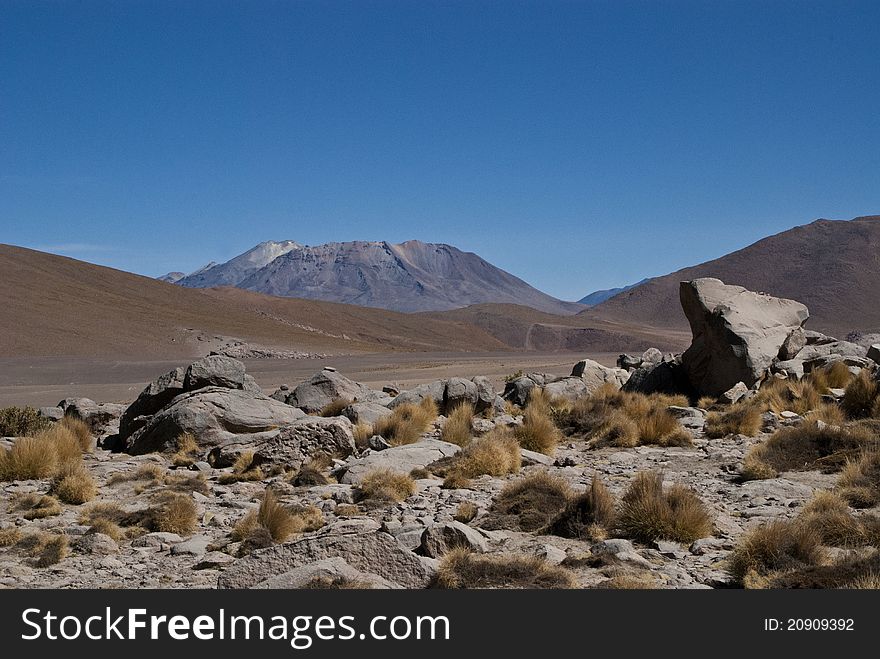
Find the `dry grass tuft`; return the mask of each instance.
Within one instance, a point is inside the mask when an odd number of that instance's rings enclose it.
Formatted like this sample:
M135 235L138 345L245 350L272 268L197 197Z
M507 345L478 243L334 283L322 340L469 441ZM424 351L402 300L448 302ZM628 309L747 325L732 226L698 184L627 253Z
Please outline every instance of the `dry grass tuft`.
M41 416L36 408L29 407L8 407L0 409L0 437L21 437L33 435L47 429L50 425L49 420Z
M373 588L372 584L367 581L362 581L343 576L337 576L332 578L325 576L318 576L303 584L298 588L304 590L368 590Z
M254 453L249 451L240 453L232 467L232 472L225 473L220 476L218 480L219 484L229 484L244 481L249 482L263 480L265 475L261 467L254 465Z
M69 545L67 535L53 535L43 542L34 562L35 567L44 568L60 563L69 553Z
M200 448L193 433L186 432L179 435L176 439L176 452L172 455L171 460L173 465L179 467L187 467L193 464L197 461Z
M374 470L367 474L356 490L357 501L384 502L399 502L416 493L415 481L408 475L395 472L389 468Z
M705 426L706 435L711 438L720 438L735 434L739 434L753 437L760 432L762 424L761 408L748 403L734 405L724 412L710 412L707 416Z
M466 501L459 504L453 517L455 521L467 524L475 518L478 512L478 507L474 503Z
M613 528L615 520L615 500L604 484L598 474L593 474L590 487L583 493L570 500L563 512L552 521L547 530L551 534L569 538L597 541L607 537L609 529Z
M97 486L93 478L81 463L66 463L59 469L51 488L51 492L66 504L79 505L91 501L97 495Z
M36 437L22 437L17 440L10 449L0 452L0 480L6 481L19 480L42 479L51 477L57 467L57 456L54 451L48 450L46 442Z
M822 402L817 408L808 412L804 415L804 419L809 422L821 421L830 425L842 425L846 423L846 416L842 409L839 405L834 403Z
M334 399L326 405L320 410L319 415L323 417L331 417L340 416L345 408L352 404L353 400L339 397Z
M717 405L717 398L712 396L701 396L697 402L696 407L702 409L707 410L711 409Z
M806 422L797 426L780 429L766 441L751 448L743 461L746 467L742 475L743 479L771 478L784 471L811 470L835 471L841 469L847 461L858 457L863 450L877 445L877 436L870 428L859 424L849 424L845 426L820 425L816 423Z
M880 390L880 386L867 369L863 369L858 375L853 378L846 388L841 404L844 411L849 418L856 419L871 417Z
M669 406L687 406L689 402L686 397L661 394L646 395L638 393L620 391L610 385L603 385L590 396L576 400L564 409L554 410L554 421L567 434L586 437L593 446L633 447L642 444L655 444L665 446L686 446L692 443L691 436L668 411Z
M688 543L711 535L713 528L712 519L705 505L692 489L677 483L664 490L662 475L658 472L638 472L623 496L618 522L620 529L629 537L644 542L662 539Z
M443 486L449 488L466 487L469 480L484 475L499 477L512 473L518 473L521 467L521 454L519 444L509 429L495 428L484 436L474 440L452 458L432 465L432 470L439 475L446 477L448 483Z
M825 383L830 388L846 388L854 377L849 368L843 361L839 361L832 364L821 371Z
M82 453L91 453L94 448L94 444L91 429L88 424L76 417L69 415L65 415L59 423L59 425L67 429L76 439Z
M751 531L744 536L730 556L729 571L740 583L760 584L760 577L765 578L781 570L790 570L819 564L824 560L825 554L821 546L822 538L815 529L799 521L778 520L761 526Z
M323 474L318 465L314 463L307 463L302 466L296 474L290 481L291 484L298 487L303 486L310 486L325 485L331 482L329 478Z
M479 589L490 588L526 589L549 588L557 589L577 587L573 574L563 567L552 565L539 557L512 555L478 555L461 548L455 548L446 553L441 561L437 576L437 585L442 588L452 589L463 588Z
M110 537L116 542L120 542L126 538L126 534L119 525L104 518L99 517L93 522L87 532L88 533L101 533Z
M437 404L432 398L424 398L419 404L405 403L394 408L391 415L379 419L371 430L381 436L393 446L415 443L430 427L437 415Z
M472 434L471 425L474 415L474 406L469 403L462 403L450 412L441 432L440 438L444 441L452 443L464 447L471 441Z
M62 510L60 503L55 497L48 495L29 494L18 497L13 504L13 510L24 510L23 517L28 520L41 519L54 516L61 514Z
M282 505L273 491L268 487L264 493L258 510L247 513L235 526L232 532L232 539L238 541L250 541L251 549L263 544L260 537L268 535L271 541L277 543L283 542L293 534L316 530L324 525L325 521L322 512L314 506L303 506L290 509Z
M198 525L197 508L195 503L191 497L177 493L167 492L160 496L158 506L149 509L149 522L147 527L156 531L176 533L183 535L190 535L195 531Z
M543 529L565 509L572 495L569 485L562 479L546 472L540 471L513 482L507 484L497 496L490 507L488 516L481 526L488 529L507 529L531 532Z
M851 514L847 504L840 495L829 491L818 491L799 514L799 520L805 525L817 533L822 543L829 546L846 547L858 547L870 543L870 530L858 519ZM870 524L875 518L865 518Z
M542 402L534 405L530 402L536 397L531 397L523 416L523 424L516 427L514 433L520 445L523 449L535 451L548 455L552 455L562 436L559 430L543 405L544 398L542 393L540 397L536 399Z
M22 533L17 527L9 527L7 528L0 529L0 547L8 547L16 544L22 539Z
M848 501L851 506L858 508L866 508L876 506L880 501L880 450L874 449L863 452L858 458L848 461L842 470L838 484L842 497Z
M353 434L356 446L360 449L363 449L367 447L367 442L374 434L372 425L363 422L359 422L353 426Z
M333 512L336 516L341 517L348 517L357 516L361 514L361 510L357 505L353 504L338 504Z

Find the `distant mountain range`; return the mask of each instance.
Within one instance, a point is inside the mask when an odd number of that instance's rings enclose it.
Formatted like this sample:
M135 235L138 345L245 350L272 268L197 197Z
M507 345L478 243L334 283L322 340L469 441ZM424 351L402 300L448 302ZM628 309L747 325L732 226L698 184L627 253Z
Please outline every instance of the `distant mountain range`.
M187 287L202 288L230 286L271 295L337 302L404 312L443 311L484 303L502 303L523 305L548 313L564 315L577 313L585 308L578 303L561 301L536 289L520 279L489 263L475 254L444 244L433 244L413 240L398 244L360 241L330 243L316 246L305 246L292 241L264 242L224 263L212 263L182 278L172 272L159 279Z
M578 301L582 305L595 306L621 293L632 289L643 284L649 280L647 278L633 284L623 287L608 289L594 291ZM171 274L178 274L176 273L168 273Z
M679 282L700 277L716 277L729 284L741 285L749 289L799 301L807 305L811 314L806 327L836 334L840 338L850 331L880 331L880 216L866 216L847 221L820 220L773 235L723 257L655 278L621 293L579 314L587 322L599 321L657 328L686 329L688 325L679 304Z

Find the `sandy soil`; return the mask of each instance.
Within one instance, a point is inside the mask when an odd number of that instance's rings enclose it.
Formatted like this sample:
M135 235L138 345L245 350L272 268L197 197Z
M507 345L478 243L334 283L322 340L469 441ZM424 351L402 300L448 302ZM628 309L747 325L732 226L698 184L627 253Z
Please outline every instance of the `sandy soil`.
M247 372L254 376L264 390L271 392L283 383L294 386L325 366L333 366L346 376L376 388L390 383L405 388L439 378L481 375L489 376L498 388L503 388L503 377L518 370L567 375L576 361L588 357L607 365L614 365L617 355L609 353L448 353L387 353L294 360L246 359ZM29 358L0 358L0 406L19 405L43 406L54 405L66 397L87 397L100 402L131 402L149 381L177 366L189 364L192 359L126 361L89 358Z

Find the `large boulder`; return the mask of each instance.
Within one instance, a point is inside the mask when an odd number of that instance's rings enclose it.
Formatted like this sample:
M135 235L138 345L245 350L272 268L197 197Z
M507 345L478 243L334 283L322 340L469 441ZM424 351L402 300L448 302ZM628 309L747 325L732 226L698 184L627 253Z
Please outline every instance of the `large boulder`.
M244 364L232 358L220 355L210 355L191 364L187 367L178 367L160 376L147 385L134 402L126 408L121 417L119 427L119 439L124 442L134 433L148 423L151 417L167 406L179 395L209 387L237 390L258 394L261 390L252 377L246 374Z
M338 522L323 528L314 534L290 542L254 552L230 565L218 579L219 588L241 589L257 587L295 569L334 557L342 558L347 564L358 571L379 576L391 584L407 588L425 588L436 573L436 562L431 559L420 557L402 546L392 535L380 530L380 524L372 519L362 518Z
M460 449L458 445L434 439L427 439L415 443L388 448L381 451L371 451L358 458L352 458L341 467L337 473L340 483L359 485L367 474L377 469L390 469L395 472L409 474L413 469L424 468L428 465L441 459L455 455Z
M170 404L153 416L125 440L125 450L132 454L141 454L154 451L175 449L176 437L185 432L193 433L201 448L212 448L237 435L273 431L304 416L302 411L261 394L247 391L214 387L209 387L198 391L184 393L173 399Z
M362 384L345 377L332 368L326 368L299 385L285 398L287 404L301 409L308 413L318 412L332 401L339 399L361 402L387 398L385 394L374 391Z
M579 377L567 377L556 380L545 385L544 392L550 399L559 398L563 398L569 400L575 400L590 393L584 380Z
M502 396L503 399L521 407L527 403L528 397L532 389L537 386L543 388L548 381L551 381L556 378L540 373L528 373L528 374L513 378L505 383L505 387Z
M682 356L682 363L692 385L699 394L719 396L740 381L750 387L763 377L778 356L784 343L794 330L802 326L809 316L808 307L798 302L749 291L743 287L728 285L715 278L703 278L680 283L681 304L691 327L693 338L691 345Z
M124 404L106 403L98 403L88 398L72 398L63 400L57 406L63 410L64 415L80 419L88 425L94 436L99 437L118 432L119 421L126 408Z
M347 457L356 451L351 421L344 417L324 417L304 416L276 430L270 430L248 434L239 434L228 437L210 451L209 462L216 467L224 467L232 465L240 454L246 452L253 454L253 465L270 465L283 467L287 469L298 469L311 458L320 453L336 457Z
M604 384L610 383L619 389L629 378L629 372L623 368L615 368L607 367L595 361L589 359L585 359L576 363L573 368L571 375L582 379L586 386L588 393L592 393ZM662 355L657 351L658 356L662 359Z
M381 419L392 414L392 411L386 406L372 402L356 402L348 406L343 410L342 414L350 420L354 424L360 423L372 426Z
M807 344L807 340L805 330L801 327L797 327L788 335L779 350L778 358L783 361L794 359L798 354Z
M400 392L387 406L392 409L403 404L419 404L424 398L432 398L439 408L444 405L444 401L446 389L446 380L436 380L431 382L419 385L412 389Z
M640 366L629 373L629 377L622 387L623 391L647 394L660 393L672 395L681 394L691 396L693 392L692 387L682 364L680 355L667 355L658 363L650 362L641 362Z
M866 357L870 359L876 363L876 364L880 365L880 344L874 344L869 347L867 352Z
M260 392L260 389L253 378L245 372L245 367L242 362L223 355L210 355L189 365L185 373L183 387L184 391L193 391L208 387L217 387L247 391Z
M445 522L437 522L429 526L423 531L419 548L421 554L434 558L440 558L451 549L462 548L481 553L487 551L488 547L486 540L478 531L458 521L449 521Z

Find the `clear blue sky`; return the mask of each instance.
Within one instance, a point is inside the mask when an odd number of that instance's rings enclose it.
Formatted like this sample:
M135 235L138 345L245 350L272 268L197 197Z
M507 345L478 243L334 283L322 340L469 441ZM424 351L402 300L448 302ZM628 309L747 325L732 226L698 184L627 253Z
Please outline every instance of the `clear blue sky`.
M309 244L357 239L444 241L477 253L553 295L570 299L722 255L771 233L821 217L842 219L880 211L880 2L534 2L182 2L53 2L1 0L0 5L0 242L36 247L148 275L195 268L210 260L224 260L265 239L292 239Z

